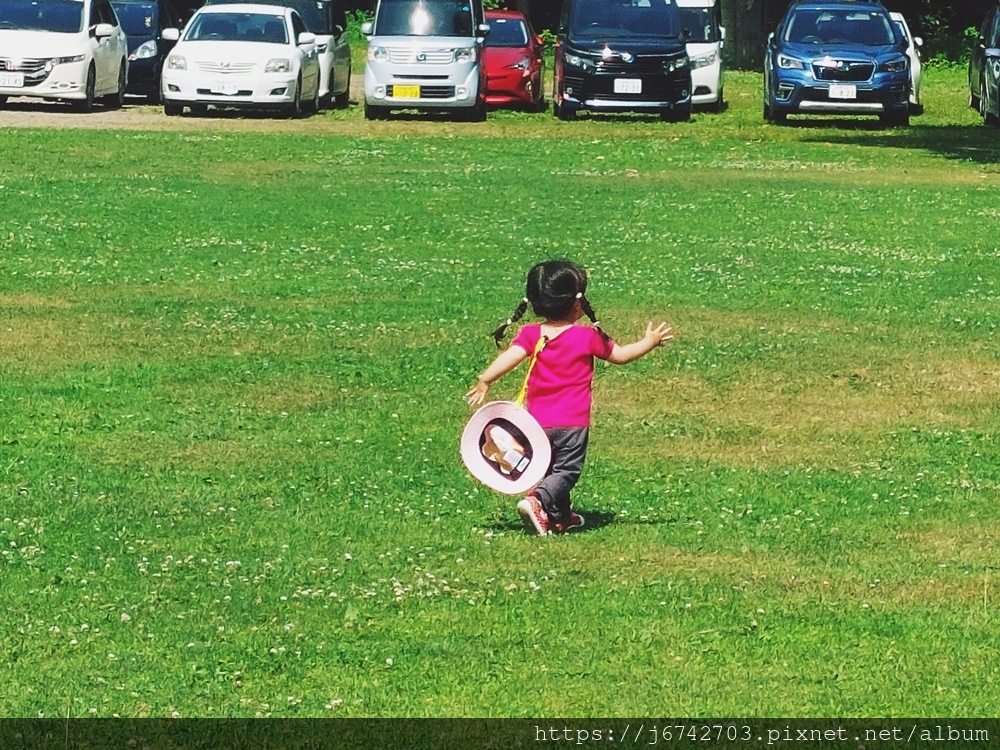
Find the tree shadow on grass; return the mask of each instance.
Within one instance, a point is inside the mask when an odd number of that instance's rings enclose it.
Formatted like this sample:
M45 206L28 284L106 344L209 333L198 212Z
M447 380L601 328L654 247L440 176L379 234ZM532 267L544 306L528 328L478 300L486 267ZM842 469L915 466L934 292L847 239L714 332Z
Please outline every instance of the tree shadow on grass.
M1000 160L1000 131L991 127L971 125L918 126L908 128L872 129L870 133L845 132L842 136L826 132L815 137L808 136L803 140L808 141L861 146L902 148L927 151L952 160L995 166Z

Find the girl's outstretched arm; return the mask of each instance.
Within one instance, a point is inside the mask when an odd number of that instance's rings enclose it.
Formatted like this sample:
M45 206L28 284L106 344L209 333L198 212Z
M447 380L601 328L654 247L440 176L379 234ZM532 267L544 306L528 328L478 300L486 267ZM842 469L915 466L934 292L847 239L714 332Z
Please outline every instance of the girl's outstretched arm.
M479 377L477 383L467 392L465 397L470 405L475 406L483 405L490 388L493 383L517 367L529 355L524 349L516 345L511 345L494 360Z
M661 346L673 339L673 333L671 328L665 321L654 327L650 321L647 325L646 333L642 338L629 344L620 346L616 344L613 348L608 361L614 364L626 364L642 357L656 347Z

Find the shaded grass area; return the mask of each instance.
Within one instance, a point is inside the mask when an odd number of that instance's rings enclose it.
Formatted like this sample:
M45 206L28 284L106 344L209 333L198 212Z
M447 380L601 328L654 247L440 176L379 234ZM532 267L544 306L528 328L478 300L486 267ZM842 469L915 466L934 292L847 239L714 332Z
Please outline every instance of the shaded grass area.
M988 159L996 135L951 101L956 81L928 89L928 113L906 132L852 122L760 125L754 77L736 77L729 112L676 126L629 117L571 123L506 113L469 128L418 119L374 129L353 112L327 115L333 128L355 116L359 134L5 131L0 146L13 157L0 165L0 508L0 567L8 606L0 621L7 645L0 699L11 716L642 716L986 716L996 704L997 422L995 179ZM591 456L575 499L589 526L579 534L542 540L524 535L511 502L476 486L458 463L456 439L468 414L460 396L493 354L488 334L519 300L526 268L548 256L568 256L592 269L590 297L612 336L629 341L649 319L670 319L679 333L674 345L626 368L599 367ZM495 395L513 396L516 376Z

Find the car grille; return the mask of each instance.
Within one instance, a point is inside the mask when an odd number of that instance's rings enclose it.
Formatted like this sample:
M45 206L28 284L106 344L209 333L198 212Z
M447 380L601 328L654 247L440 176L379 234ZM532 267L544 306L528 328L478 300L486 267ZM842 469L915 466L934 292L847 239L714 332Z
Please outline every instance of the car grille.
M845 82L860 82L869 80L872 76L874 71L874 64L870 62L844 61L835 61L839 66L813 64L813 71L816 79L822 81Z
M238 63L226 64L211 62L200 62L197 65L199 71L206 73L220 75L245 75L253 72L255 67L254 63Z
M436 86L420 85L420 99L447 99L454 98L455 94L455 87L451 86ZM392 98L394 87L390 84L387 88L387 95Z
M243 97L249 97L253 95L253 90L239 90L231 95L227 94L223 95L226 99L230 96ZM196 90L199 96L219 96L221 95L207 88L198 88Z
M402 49L389 49L390 62L396 64L423 64L442 65L454 62L454 53L452 49L430 49L424 50Z
M20 72L24 74L24 83L25 87L37 85L46 79L48 74L45 69L46 64L48 60L44 58L35 58L21 59L16 65L10 58L0 58L0 71L9 72Z
M598 63L598 73L620 76L637 77L645 75L663 75L665 71L665 66L677 61L677 57L671 58L659 56L638 56L631 64L617 59L605 60Z

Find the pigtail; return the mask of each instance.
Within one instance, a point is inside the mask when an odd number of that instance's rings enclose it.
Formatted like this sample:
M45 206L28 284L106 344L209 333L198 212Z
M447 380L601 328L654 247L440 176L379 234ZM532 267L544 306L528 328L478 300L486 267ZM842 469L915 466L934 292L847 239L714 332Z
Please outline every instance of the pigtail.
M607 341L609 337L597 319L594 311L588 299L583 293L579 293L577 296L581 304L581 308L593 325L601 335L604 340Z
M528 298L524 297L521 301L510 318L507 319L505 323L497 327L492 334L495 342L498 349L502 347L502 340L508 327L522 318L527 309L528 303Z

